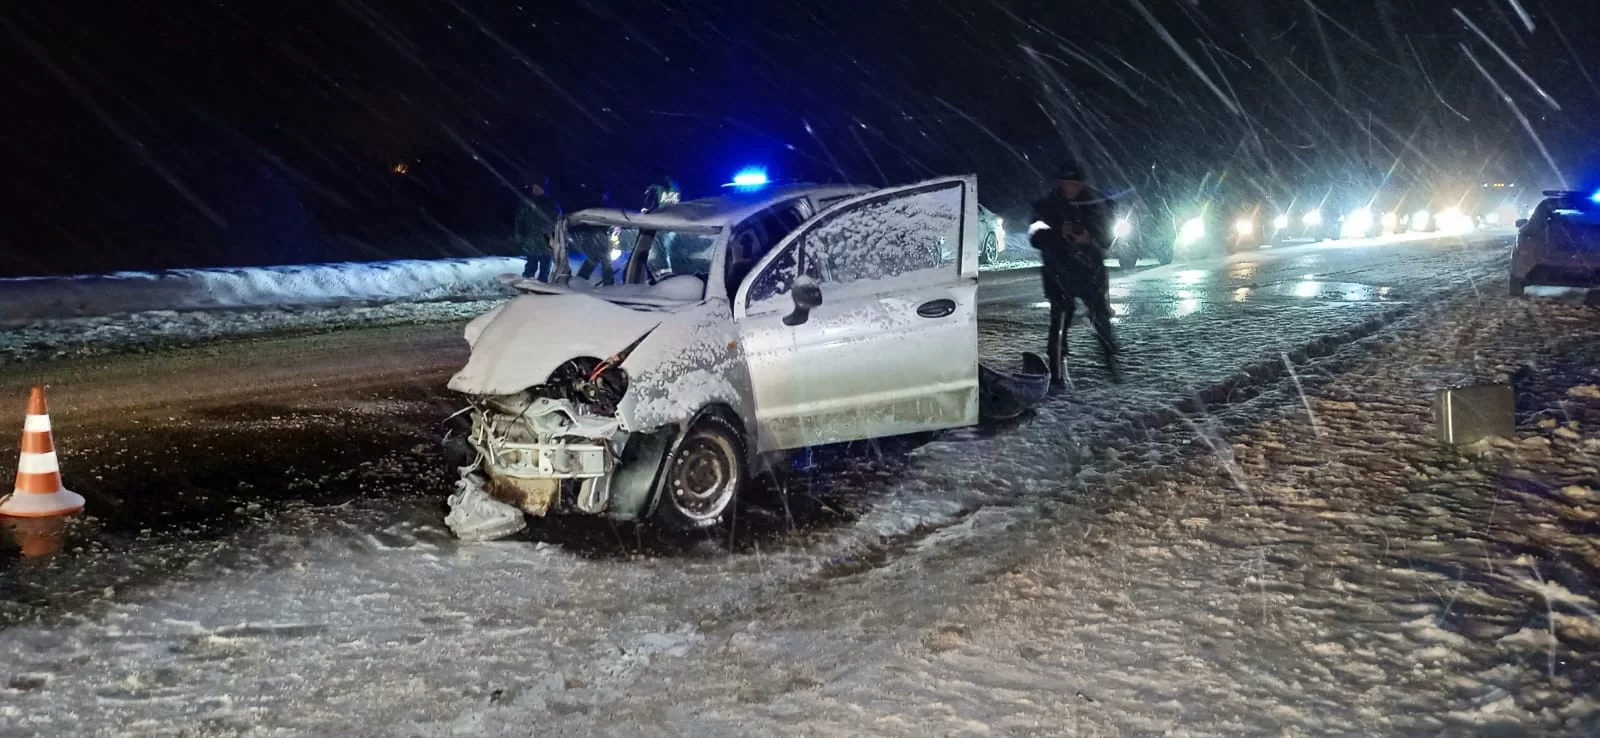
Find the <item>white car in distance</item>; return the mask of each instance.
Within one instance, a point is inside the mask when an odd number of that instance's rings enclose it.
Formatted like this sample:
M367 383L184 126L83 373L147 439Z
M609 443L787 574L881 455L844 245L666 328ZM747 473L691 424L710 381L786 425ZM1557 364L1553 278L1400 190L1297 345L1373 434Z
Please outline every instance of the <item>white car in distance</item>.
M818 445L966 426L979 421L979 380L976 317L979 223L975 177L961 175L884 189L810 185L773 186L676 204L648 213L599 208L570 214L558 224L553 282L517 282L521 295L470 322L465 333L472 355L448 386L468 399L470 451L447 522L463 538L498 538L524 526L523 513L580 512L627 520L652 520L678 530L713 526L725 517L755 468L768 454ZM601 286L570 276L566 252L617 234L624 261L614 285Z

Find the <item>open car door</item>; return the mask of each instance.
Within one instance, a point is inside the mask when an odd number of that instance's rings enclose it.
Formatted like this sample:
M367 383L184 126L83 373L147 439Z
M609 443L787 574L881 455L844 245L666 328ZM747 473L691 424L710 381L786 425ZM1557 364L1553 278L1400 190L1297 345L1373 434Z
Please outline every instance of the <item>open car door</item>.
M979 229L975 176L967 175L878 190L836 203L801 225L762 260L740 286L733 307L752 381L759 450L770 451L970 425L978 422L978 362L976 312Z

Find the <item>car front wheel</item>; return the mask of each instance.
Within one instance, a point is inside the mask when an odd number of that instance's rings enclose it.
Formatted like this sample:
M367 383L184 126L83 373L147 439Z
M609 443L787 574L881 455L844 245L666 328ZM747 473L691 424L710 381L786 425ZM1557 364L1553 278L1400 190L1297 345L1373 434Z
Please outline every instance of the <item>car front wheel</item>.
M1512 297L1520 297L1524 295L1526 284L1524 280L1512 278L1509 284L1509 292Z
M986 236L981 246L980 253L980 263L987 265L999 261L1000 251L998 237L994 232L990 232Z
M701 529L716 525L728 511L748 476L745 442L739 429L721 416L706 415L699 418L671 452L666 462L654 518L656 522L670 529L682 531Z

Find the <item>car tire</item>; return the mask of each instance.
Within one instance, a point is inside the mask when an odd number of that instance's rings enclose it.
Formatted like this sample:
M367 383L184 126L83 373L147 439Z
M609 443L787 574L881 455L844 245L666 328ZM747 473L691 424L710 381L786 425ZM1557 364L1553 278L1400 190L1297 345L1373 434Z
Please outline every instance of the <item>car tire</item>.
M1134 255L1122 255L1118 257L1119 266L1124 270L1133 270L1137 265L1138 257L1135 253Z
M733 507L736 499L749 478L748 461L743 433L732 423L720 415L707 414L701 416L672 448L664 463L653 519L658 524L675 531L692 531L716 526Z
M1163 266L1169 265L1173 263L1175 255L1174 251L1170 247L1159 252L1156 257L1159 264Z
M1000 252L998 238L994 232L989 232L983 240L980 252L980 264L986 265L995 263L998 260Z
M1523 296L1525 292L1526 282L1512 277L1509 283L1509 294L1513 297L1519 297Z

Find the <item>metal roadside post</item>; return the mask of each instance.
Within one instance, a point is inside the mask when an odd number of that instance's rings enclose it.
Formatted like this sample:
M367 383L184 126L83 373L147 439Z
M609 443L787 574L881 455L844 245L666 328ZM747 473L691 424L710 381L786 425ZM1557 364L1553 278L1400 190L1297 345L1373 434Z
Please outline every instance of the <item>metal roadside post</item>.
M1436 424L1436 437L1442 443L1455 446L1468 445L1489 437L1515 438L1515 397L1512 387L1504 384L1487 384L1445 389L1436 393L1433 405Z

